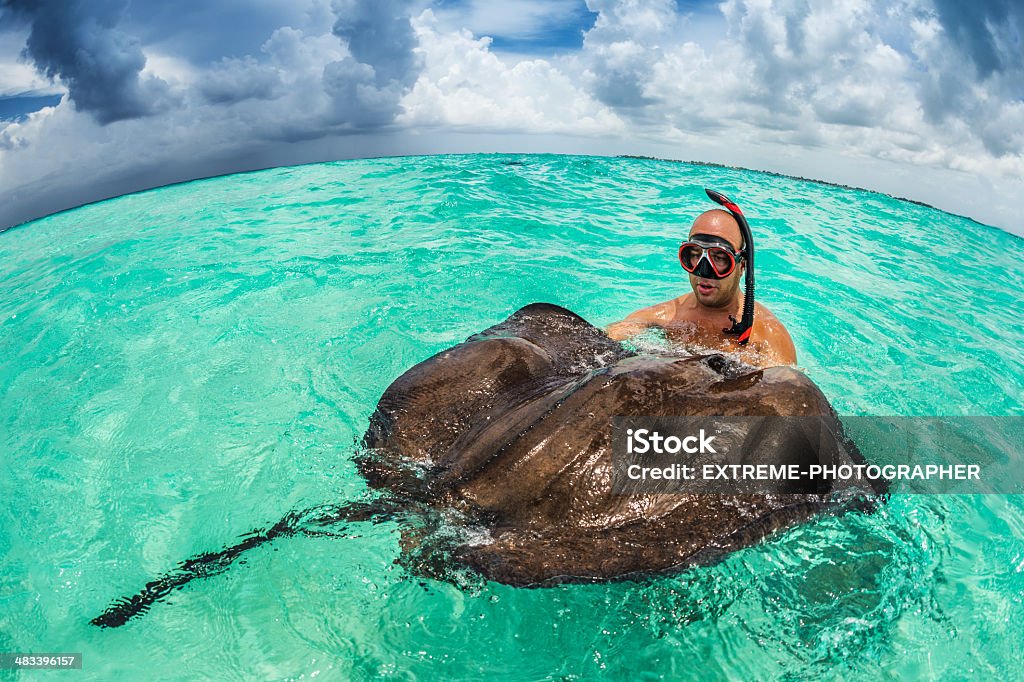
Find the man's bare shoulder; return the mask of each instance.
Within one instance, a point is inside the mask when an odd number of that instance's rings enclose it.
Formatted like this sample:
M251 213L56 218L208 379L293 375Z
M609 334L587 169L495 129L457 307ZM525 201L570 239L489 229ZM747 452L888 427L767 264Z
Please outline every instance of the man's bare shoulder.
M771 310L759 302L755 302L755 317L761 320L768 321L775 323L781 324L781 323Z
M755 326L765 329L781 329L785 332L785 326L773 312L758 301L755 305Z
M755 318L753 336L767 345L770 351L778 361L787 364L796 364L796 352L791 336L783 323L765 306L759 303L755 303Z

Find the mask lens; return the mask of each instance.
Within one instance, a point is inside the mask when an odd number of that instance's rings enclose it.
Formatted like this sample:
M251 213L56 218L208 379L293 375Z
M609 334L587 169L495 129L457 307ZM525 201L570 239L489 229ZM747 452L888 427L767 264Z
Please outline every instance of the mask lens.
M735 265L735 261L732 255L727 250L720 248L714 247L708 250L708 256L715 271L721 277L726 277L731 273Z
M700 246L693 244L684 244L680 250L680 261L684 269L691 273L695 269L701 257L703 250Z

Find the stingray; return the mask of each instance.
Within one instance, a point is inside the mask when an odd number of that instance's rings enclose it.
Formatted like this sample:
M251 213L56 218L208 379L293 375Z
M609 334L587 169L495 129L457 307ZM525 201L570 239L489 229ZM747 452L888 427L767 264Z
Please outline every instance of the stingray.
M90 623L102 627L119 627L189 581L223 572L243 553L279 538L298 535L345 537L351 524L395 521L401 532L399 561L413 574L443 580L465 568L487 580L523 587L629 579L662 574L712 562L819 514L869 508L878 489L841 491L824 484L781 484L770 491L714 495L653 489L613 490L612 423L615 417L813 416L814 428L752 428L745 436L752 461L783 464L863 462L824 395L808 377L791 367L755 368L721 354L694 356L654 355L629 349L569 310L548 303L528 304L504 321L410 368L386 389L369 421L355 464L373 494L372 498L291 511L275 524L240 535L240 541L221 550L196 555L149 583L137 594L116 600Z

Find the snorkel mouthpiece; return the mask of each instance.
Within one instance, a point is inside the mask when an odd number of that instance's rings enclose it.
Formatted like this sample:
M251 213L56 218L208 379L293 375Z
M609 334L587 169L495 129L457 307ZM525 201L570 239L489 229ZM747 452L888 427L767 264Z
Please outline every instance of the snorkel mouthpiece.
M722 206L731 213L738 223L744 243L743 252L746 263L744 304L741 318L738 322L735 317L731 316L732 326L723 330L724 333L737 336L737 342L741 345L745 345L749 340L753 323L755 303L754 298L754 244L750 228L742 212L738 206L724 195L712 189L704 188L707 195L714 201Z

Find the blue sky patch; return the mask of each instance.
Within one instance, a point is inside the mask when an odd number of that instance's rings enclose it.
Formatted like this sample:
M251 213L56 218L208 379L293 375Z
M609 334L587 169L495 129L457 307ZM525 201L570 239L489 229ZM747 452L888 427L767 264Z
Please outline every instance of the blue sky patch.
M436 13L447 19L447 23L468 28L478 37L487 36L492 38L491 48L498 51L533 54L550 54L578 50L583 46L583 34L594 26L598 14L589 10L584 0L521 0L517 2L496 3L491 0L435 0L432 6Z
M61 101L62 95L44 95L38 96L34 95L24 96L18 95L7 97L0 97L0 120L22 120L29 114L47 107L55 106Z

